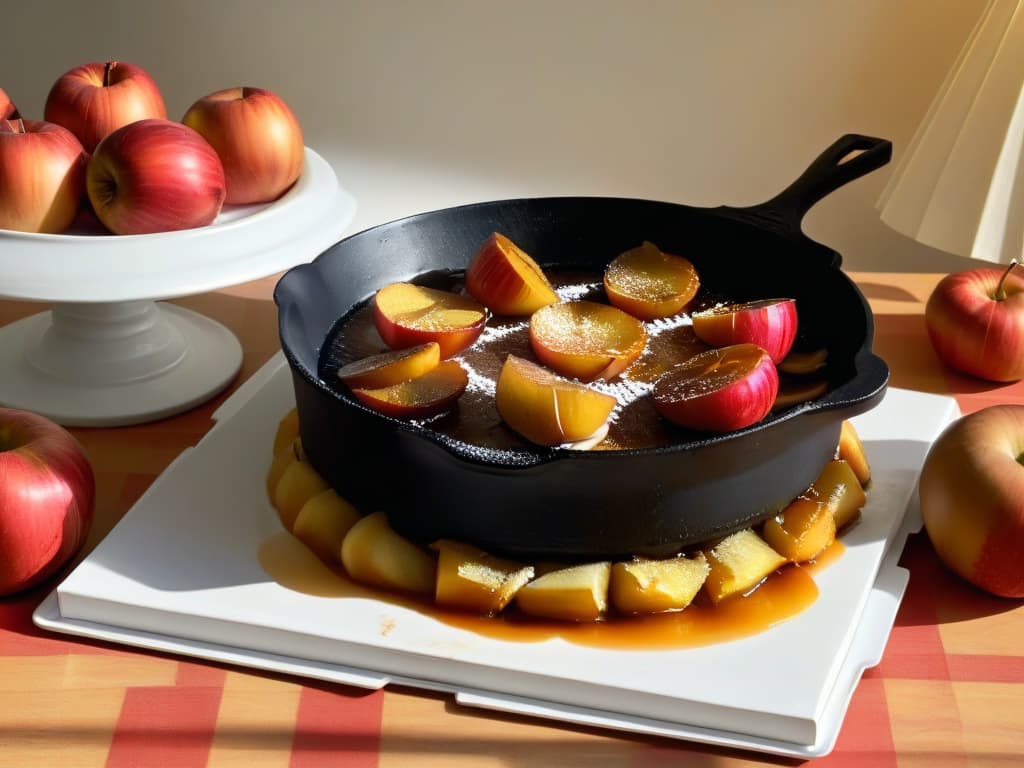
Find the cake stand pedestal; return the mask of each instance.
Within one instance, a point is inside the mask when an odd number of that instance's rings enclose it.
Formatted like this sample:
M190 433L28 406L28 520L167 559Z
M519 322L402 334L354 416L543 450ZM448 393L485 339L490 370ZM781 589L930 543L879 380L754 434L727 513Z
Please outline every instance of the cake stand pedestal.
M227 207L211 226L184 231L135 236L119 236L76 230L76 234L40 235L0 230L0 297L51 303L50 309L0 328L0 405L38 412L66 426L117 426L146 422L189 410L217 394L234 379L242 363L242 349L236 337L223 325L200 314L161 300L200 293L264 277L310 260L342 237L355 215L355 200L341 188L329 164L307 147L303 172L296 184L282 197L269 205Z

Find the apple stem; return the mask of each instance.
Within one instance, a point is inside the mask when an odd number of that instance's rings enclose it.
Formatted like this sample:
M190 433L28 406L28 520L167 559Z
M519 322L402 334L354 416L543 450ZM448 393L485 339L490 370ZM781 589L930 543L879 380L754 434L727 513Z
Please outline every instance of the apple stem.
M9 119L2 121L14 133L25 133L25 128L23 119L19 117L15 119Z
M118 62L116 61L109 61L105 63L103 79L103 87L110 87L110 78L112 70L117 66Z
M1013 268L1021 264L1022 263L1015 259L1011 259L1010 263L1002 275L997 285L993 298L997 301L1002 301L1006 299L1007 295L1004 286L1006 279Z

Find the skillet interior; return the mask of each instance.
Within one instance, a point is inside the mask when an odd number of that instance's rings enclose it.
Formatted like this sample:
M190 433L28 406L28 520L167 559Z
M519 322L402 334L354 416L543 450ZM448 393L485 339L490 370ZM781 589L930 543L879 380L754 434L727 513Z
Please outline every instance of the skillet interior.
M801 235L799 221L808 206L839 184L810 187L805 178L765 205L751 209L704 209L662 202L615 198L542 198L496 201L426 213L376 227L341 241L309 264L290 270L276 288L282 345L292 368L304 447L313 465L342 493L365 512L383 508L399 532L424 543L443 537L468 541L496 553L567 560L669 554L765 518L806 488L835 449L842 420L880 401L889 371L871 351L873 320L861 293L841 271L839 254ZM337 320L383 285L436 272L461 272L483 240L495 230L507 235L551 271L578 268L600 273L611 258L645 239L693 261L703 283L739 301L789 295L797 300L800 326L799 347L829 349L829 392L822 398L773 415L753 427L723 436L680 431L675 445L648 449L583 453L535 448L499 450L466 444L431 429L384 417L363 407L342 388L317 376L323 347Z

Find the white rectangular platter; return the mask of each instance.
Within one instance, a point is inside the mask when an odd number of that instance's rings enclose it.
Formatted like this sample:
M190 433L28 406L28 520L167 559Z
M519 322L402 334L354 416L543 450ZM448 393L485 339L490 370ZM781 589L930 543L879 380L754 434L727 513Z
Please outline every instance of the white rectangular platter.
M752 637L696 648L626 650L578 645L557 637L541 642L523 643L482 635L386 600L296 592L268 576L257 555L262 545L283 531L265 495L264 482L277 422L294 403L289 370L279 354L224 404L209 435L174 461L123 519L35 612L36 623L51 630L368 688L397 684L452 693L460 704L803 758L825 755L833 746L851 696L863 670L879 662L908 578L896 562L909 532L921 528L914 495L919 468L934 437L959 413L953 399L890 388L879 407L854 419L874 469L869 499L859 523L844 535L842 556L815 574L820 597L805 611ZM311 557L301 544L290 539L296 557Z

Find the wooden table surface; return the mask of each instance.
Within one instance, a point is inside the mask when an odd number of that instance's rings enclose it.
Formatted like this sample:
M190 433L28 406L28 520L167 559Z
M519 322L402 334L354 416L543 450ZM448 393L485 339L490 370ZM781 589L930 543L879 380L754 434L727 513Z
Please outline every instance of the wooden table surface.
M795 764L787 759L458 708L448 696L397 688L372 692L68 638L36 629L30 615L56 582L0 602L0 763L1 767L70 766L471 766L732 766ZM923 533L911 538L901 560L912 576L881 665L867 672L855 693L834 752L813 762L822 766L1024 766L1024 603L988 597L944 571ZM241 338L245 353L240 376L223 395L187 413L139 427L73 429L87 451L97 476L97 517L85 550L91 549L107 533L163 469L186 447L197 443L209 428L214 409L278 350L275 309L270 295L277 276L176 302L221 322ZM954 375L937 362L924 332L923 304L940 274L852 273L872 305L876 321L875 351L890 363L892 387L955 395L964 413L998 402L1024 402L1024 384L993 385ZM33 303L0 301L0 326L47 307Z

